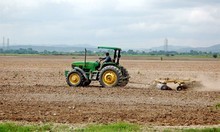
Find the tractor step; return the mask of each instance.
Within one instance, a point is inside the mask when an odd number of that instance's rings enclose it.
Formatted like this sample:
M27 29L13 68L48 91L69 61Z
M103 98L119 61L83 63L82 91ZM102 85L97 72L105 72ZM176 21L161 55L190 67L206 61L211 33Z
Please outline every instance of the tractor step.
M93 80L97 80L98 78L98 74L99 72L98 71L94 71L91 75L90 73L90 79Z

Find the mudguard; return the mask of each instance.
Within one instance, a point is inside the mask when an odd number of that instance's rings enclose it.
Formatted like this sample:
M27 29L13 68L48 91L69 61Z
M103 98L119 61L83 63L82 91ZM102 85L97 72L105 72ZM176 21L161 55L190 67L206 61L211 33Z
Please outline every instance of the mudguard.
M85 72L80 68L78 67L74 67L74 70L81 72L85 79L88 80L88 77L87 77Z

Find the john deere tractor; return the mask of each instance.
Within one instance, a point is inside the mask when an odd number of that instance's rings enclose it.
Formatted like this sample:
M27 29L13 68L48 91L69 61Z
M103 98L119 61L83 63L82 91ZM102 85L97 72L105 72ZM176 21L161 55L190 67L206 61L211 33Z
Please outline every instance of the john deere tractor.
M70 71L66 70L65 73L67 84L72 87L87 86L92 82L90 81L99 81L102 86L105 87L114 87L119 86L121 87L126 86L126 85L129 81L129 76L128 72L124 67L119 64L119 62L121 55L121 48L111 47L98 47L99 49L103 49L114 50L114 54L111 62L103 62L103 64L100 64L100 61L91 62L87 62L86 59L87 54L86 53L87 52L85 48L85 56L84 62L73 62L71 66L72 66L72 70Z

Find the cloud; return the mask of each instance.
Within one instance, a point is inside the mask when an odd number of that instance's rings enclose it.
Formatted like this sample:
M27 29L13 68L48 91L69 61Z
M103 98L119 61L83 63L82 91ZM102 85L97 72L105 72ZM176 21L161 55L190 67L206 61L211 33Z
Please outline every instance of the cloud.
M146 47L158 45L162 45L165 38L171 39L175 44L188 45L211 45L219 42L220 26L220 3L216 0L207 1L203 0L187 0L183 1L169 0L165 0L161 1L157 0L113 0L109 1L97 0L8 0L6 1L0 1L0 35L10 37L13 43L28 44L78 44L85 43L95 45L99 43L109 44L114 46L131 47L131 49L135 42L136 47Z

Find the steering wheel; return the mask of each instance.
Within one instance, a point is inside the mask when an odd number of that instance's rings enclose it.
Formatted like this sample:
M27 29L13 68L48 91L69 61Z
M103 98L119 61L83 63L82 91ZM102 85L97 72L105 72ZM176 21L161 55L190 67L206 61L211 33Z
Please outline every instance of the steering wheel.
M100 63L102 60L100 57L97 61L96 59L96 62Z

